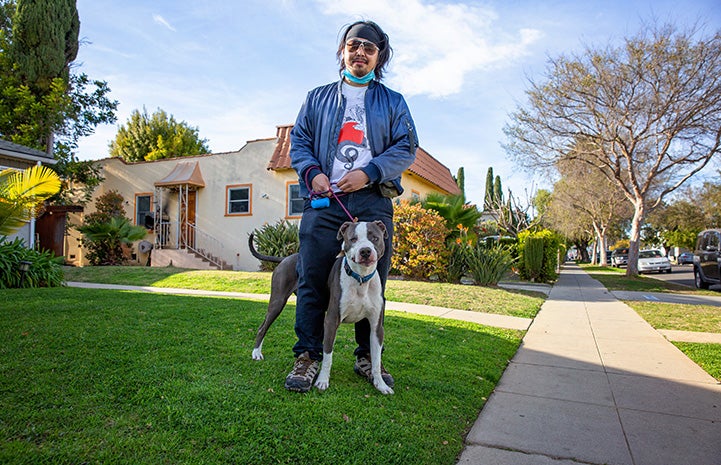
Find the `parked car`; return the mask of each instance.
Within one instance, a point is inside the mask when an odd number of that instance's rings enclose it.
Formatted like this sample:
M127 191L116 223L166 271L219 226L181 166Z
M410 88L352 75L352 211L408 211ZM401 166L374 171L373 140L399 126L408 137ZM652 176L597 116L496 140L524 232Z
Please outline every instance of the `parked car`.
M689 264L693 264L693 253L687 252L685 252L680 254L677 258L677 264L680 265Z
M629 249L627 248L620 248L614 250L611 255L611 259L612 265L616 267L627 266Z
M697 237L697 241L694 253L694 278L696 287L700 289L708 289L711 284L721 284L720 258L719 249L721 242L721 229L711 229L700 232Z
M660 250L654 249L650 249L646 250L639 251L638 268L638 272L640 273L656 271L660 273L662 272L671 273L672 271L670 260L665 256L664 256Z

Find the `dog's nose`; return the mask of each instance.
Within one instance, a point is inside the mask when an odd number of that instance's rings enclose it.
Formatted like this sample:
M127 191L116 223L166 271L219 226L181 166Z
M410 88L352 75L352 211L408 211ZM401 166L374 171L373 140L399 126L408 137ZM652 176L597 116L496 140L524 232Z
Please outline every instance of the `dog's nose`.
M362 248L359 252L360 255L362 259L368 259L371 255L371 249L367 247L366 248Z

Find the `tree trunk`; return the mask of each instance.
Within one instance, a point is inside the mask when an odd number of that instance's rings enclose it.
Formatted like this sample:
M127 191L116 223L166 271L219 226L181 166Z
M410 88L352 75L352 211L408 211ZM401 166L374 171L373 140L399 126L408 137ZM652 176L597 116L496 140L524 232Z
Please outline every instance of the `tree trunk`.
M630 237L630 241L626 276L634 276L638 275L638 261L640 246L640 236L641 228L645 215L645 200L641 199L637 199L634 203L634 215L632 220Z

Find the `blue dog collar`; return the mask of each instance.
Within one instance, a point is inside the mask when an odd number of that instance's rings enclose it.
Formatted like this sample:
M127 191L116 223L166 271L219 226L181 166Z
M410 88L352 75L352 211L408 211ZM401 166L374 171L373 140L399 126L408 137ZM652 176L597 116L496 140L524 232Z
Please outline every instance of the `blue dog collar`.
M351 269L346 258L344 256L343 263L344 269L347 275L355 279L361 284L369 281L375 274L377 270L374 270L370 275L362 276Z

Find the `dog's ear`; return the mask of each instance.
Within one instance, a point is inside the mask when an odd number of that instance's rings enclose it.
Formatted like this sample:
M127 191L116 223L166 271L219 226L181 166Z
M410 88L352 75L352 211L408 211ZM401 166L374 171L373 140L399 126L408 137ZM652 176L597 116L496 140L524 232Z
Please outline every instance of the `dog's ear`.
M344 222L339 229L337 236L337 240L342 240L346 230L354 223L351 222Z
M385 225L382 221L378 220L374 221L374 222L380 229L383 233L384 238L388 238L388 233Z

